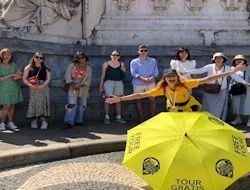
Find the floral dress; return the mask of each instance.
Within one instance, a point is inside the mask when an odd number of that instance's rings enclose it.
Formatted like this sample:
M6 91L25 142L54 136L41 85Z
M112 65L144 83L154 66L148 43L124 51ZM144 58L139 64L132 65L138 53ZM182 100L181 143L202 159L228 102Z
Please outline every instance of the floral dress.
M11 104L15 104L19 102L23 101L23 97L21 91L20 84L19 86L18 81L14 80L11 78L8 79L0 82L0 105ZM2 77L7 76L7 75L16 73L17 68L15 63L11 63L9 70L4 67L3 68L3 64L0 64L0 77Z

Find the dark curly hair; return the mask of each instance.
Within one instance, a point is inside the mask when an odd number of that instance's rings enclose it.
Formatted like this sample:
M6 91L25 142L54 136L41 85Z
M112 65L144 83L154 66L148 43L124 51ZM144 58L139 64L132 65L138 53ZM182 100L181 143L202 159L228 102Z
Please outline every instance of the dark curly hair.
M79 59L82 57L86 59L86 61L89 61L88 55L87 57L83 52L76 52L73 59L74 64L78 64L79 63Z

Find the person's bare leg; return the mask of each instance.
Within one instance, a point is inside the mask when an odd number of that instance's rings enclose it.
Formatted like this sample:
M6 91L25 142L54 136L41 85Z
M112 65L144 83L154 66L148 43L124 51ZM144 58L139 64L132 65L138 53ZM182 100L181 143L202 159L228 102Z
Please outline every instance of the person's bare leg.
M8 114L8 118L9 122L12 122L13 120L14 115L15 105L13 104L11 105L10 106Z
M110 105L109 104L105 102L104 105L104 107L105 115L109 115L109 109Z
M149 97L150 105L150 109L152 118L154 115L155 117L156 111L156 99L153 97Z
M144 120L144 116L142 108L142 102L141 101L143 100L139 99L138 99L136 103L137 107L140 117L140 121L143 121Z
M8 116L8 111L9 113L10 107L12 105L3 105L2 114L2 122L5 123L6 123L6 120Z
M116 104L116 115L122 116L121 115L121 102L117 103Z

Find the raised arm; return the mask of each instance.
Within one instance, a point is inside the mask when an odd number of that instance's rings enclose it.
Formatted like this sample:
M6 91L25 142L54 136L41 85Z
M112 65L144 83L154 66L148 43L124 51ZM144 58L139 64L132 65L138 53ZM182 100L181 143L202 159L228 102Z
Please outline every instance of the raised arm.
M225 72L218 74L208 76L200 79L200 84L202 84L213 81L220 78L225 77L229 75L231 75L238 71L243 69L245 68L244 64L240 64L238 65L230 71Z
M107 98L105 102L111 104L120 102L125 101L139 99L141 99L149 97L148 93L146 92L142 92L144 93L136 93L121 97L114 96L111 98Z
M211 64L205 66L204 67L191 70L188 71L183 74L200 74L208 72L208 71L211 66Z
M237 82L239 83L246 84L248 83L242 78L236 74L231 74L230 76Z

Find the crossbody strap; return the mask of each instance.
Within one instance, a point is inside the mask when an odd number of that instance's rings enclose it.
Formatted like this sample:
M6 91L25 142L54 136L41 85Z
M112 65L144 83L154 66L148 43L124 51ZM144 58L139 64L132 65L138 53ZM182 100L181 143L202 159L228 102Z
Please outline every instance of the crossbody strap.
M37 78L39 74L42 67L40 67L38 72L36 76Z
M221 85L222 85L224 78L223 76L222 79L220 86ZM225 66L224 64L223 73L225 72ZM216 80L219 85L218 79L216 79ZM215 72L216 70L216 64L215 66ZM214 73L217 74L217 72Z

